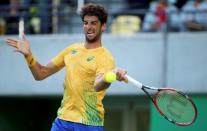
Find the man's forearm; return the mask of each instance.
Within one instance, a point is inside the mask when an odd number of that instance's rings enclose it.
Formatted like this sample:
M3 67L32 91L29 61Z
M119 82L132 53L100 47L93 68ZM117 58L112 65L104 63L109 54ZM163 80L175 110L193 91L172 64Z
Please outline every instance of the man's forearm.
M99 75L98 75L95 81L94 87L96 91L100 91L108 88L111 84L112 83L105 82L104 77L104 76L105 75L101 74Z
M25 56L26 61L31 72L32 72L34 79L40 81L38 80L42 80L54 73L58 71L57 67L56 69L55 66L51 63L50 63L45 66L41 65L35 58L31 53L29 56Z

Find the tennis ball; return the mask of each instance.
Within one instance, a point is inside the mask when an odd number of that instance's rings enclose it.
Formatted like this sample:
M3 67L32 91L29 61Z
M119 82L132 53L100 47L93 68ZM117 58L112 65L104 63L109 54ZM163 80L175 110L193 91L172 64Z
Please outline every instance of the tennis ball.
M113 72L108 72L104 74L104 78L105 82L110 83L111 83L116 80L116 74Z

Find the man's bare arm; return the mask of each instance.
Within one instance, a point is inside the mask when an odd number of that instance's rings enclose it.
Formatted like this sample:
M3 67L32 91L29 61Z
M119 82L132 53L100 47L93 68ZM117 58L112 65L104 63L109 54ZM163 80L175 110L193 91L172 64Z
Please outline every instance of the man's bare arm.
M30 70L32 73L36 81L37 79L38 81L42 80L55 73L60 70L51 62L49 63L45 66L42 65L37 62L33 65L28 67L30 68Z
M42 80L53 74L58 71L60 70L51 62L50 62L45 66L42 65L34 58L30 49L29 42L26 38L25 35L24 35L22 40L14 39L9 38L9 39L6 40L6 43L10 46L14 47L16 49L13 51L23 54L32 73L36 81L37 80Z
M94 87L97 92L108 88L111 84L112 83L108 83L104 81L104 74L98 74L98 76L96 78L94 85Z
M96 78L94 83L94 87L96 91L100 91L108 88L111 84L111 83L106 82L104 76L104 74L98 74ZM113 71L116 75L116 79L119 81L126 81L125 75L127 72L123 69L117 69L119 68L112 70L112 73Z

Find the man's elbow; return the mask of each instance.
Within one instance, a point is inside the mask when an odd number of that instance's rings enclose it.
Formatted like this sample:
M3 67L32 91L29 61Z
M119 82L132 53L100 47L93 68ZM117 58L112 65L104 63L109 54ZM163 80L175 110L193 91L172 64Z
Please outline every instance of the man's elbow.
M95 87L95 91L98 92L104 89L96 88Z
M95 91L98 92L105 90L108 88L109 88L110 84L111 83L107 83L107 85L97 86L95 87Z
M45 79L44 77L40 77L34 76L34 79L37 81L41 81Z
M100 92L101 91L105 89L95 89L96 92Z

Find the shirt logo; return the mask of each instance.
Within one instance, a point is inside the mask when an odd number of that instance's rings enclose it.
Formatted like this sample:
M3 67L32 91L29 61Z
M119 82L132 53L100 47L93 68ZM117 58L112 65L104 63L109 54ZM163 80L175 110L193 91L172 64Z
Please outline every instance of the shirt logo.
M94 56L90 56L86 59L88 63L89 62L92 61L95 57Z
M72 55L73 53L73 55L77 53L77 50L73 49L71 52Z

